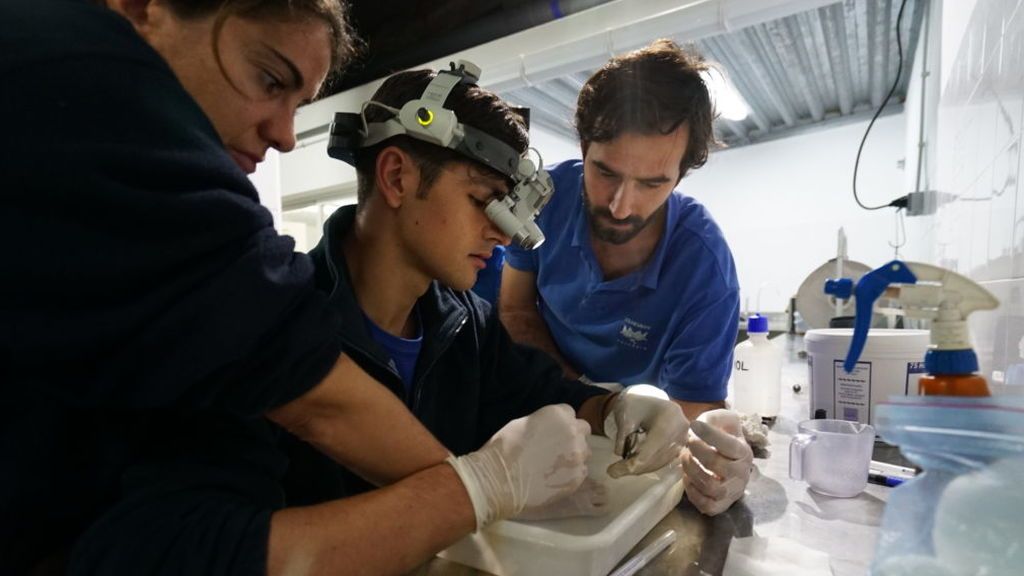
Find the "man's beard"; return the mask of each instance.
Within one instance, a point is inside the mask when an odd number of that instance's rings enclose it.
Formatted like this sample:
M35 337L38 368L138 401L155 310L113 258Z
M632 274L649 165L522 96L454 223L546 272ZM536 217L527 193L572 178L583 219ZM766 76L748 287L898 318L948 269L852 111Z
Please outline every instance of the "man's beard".
M658 216L664 208L664 204L656 210L646 219L633 215L620 220L613 217L608 208L592 206L584 190L582 194L584 206L586 210L591 234L596 238L602 241L617 245L621 245L627 243L634 238ZM627 226L605 224L605 223L628 224Z

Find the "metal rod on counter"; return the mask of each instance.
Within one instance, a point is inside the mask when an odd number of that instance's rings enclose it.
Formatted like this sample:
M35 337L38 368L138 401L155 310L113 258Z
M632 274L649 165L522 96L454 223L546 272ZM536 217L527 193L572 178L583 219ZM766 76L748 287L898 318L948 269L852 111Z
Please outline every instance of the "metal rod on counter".
M624 563L617 569L608 575L611 576L631 576L646 565L659 554L674 543L677 538L676 531L669 529L650 544Z

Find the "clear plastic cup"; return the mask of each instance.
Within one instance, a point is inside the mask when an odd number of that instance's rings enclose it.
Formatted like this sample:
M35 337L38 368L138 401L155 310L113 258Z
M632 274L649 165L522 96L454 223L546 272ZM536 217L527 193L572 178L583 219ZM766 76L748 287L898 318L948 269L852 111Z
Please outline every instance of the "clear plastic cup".
M866 487L875 435L874 427L861 423L828 419L802 421L798 426L798 433L794 435L790 445L790 478L807 482L811 490L825 495L837 497L855 497Z

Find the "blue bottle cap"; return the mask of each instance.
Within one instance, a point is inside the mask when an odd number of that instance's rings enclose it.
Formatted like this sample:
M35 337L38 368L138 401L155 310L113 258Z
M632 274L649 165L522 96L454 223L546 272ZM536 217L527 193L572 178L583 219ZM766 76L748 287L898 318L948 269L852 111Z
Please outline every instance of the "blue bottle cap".
M976 354L973 349L953 350L943 350L929 349L925 355L925 368L928 373L934 375L963 375L972 374L980 370Z
M748 317L748 333L765 333L769 332L768 323L768 318L756 314Z

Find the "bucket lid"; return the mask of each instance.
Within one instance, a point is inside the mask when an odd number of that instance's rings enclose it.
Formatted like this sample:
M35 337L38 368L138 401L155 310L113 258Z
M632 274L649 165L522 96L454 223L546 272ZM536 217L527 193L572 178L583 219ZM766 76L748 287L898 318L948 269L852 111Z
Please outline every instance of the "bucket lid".
M908 354L920 357L921 362L930 343L930 335L928 330L895 329L879 329L873 328L868 332L864 351L860 356L884 354ZM850 328L837 328L833 329L816 329L807 331L804 337L807 353L829 353L844 356L848 350L854 331Z

